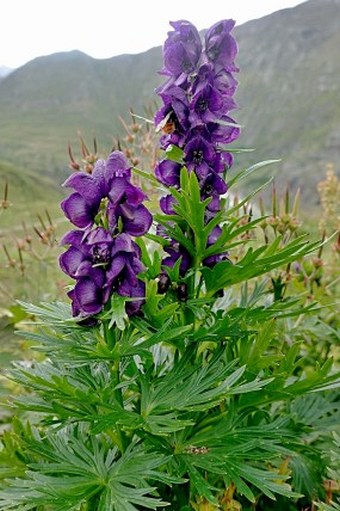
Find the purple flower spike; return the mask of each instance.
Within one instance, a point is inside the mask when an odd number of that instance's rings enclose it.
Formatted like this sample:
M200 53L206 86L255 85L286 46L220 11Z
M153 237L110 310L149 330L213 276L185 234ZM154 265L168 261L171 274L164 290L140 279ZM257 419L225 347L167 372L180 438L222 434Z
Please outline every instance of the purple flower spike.
M222 196L227 192L226 173L233 163L232 151L226 149L226 145L237 139L241 133L239 128L228 113L238 106L233 97L238 83L234 76L238 69L234 62L238 50L236 42L231 33L236 23L232 20L222 20L207 30L202 43L197 30L188 21L178 21L170 24L175 29L169 33L163 48L164 68L162 72L168 77L164 84L159 86L156 91L163 103L154 118L156 127L164 132L160 138L160 148L165 151L172 145L179 148L183 163L189 172L194 172L198 179L201 200L211 199L205 210L205 225L220 212L223 203ZM159 228L157 233L170 243L165 248L167 254L163 260L163 265L171 267L180 259L181 263L180 272L183 277L192 262L185 248L170 236L164 224L162 232ZM166 186L175 187L180 191L180 177L181 164L166 159L167 154L155 167L155 177ZM165 215L175 215L175 201L173 196L167 195L160 199L160 208ZM216 254L201 263L211 266L226 258L226 254ZM208 247L215 242L222 232L217 225L209 238ZM173 219L169 218L168 223L171 228ZM186 235L191 236L190 227Z
M182 74L182 73L187 74L194 70L200 57L202 49L202 45L198 31L190 22L183 20L174 22L170 22L170 24L175 30L168 32L168 37L164 44L163 51L165 68L164 73L178 76Z
M130 236L141 236L149 230L152 222L152 215L142 203L146 197L143 191L130 182L131 168L125 156L120 151L114 151L106 160L98 160L91 175L80 172L75 173L65 182L65 186L72 188L74 192L60 204L69 220L80 229L71 231L63 237L61 244L69 246L59 259L60 268L75 281L74 287L68 294L72 302L72 314L88 324L92 324L93 316L101 312L113 293L137 299L127 302L126 307L127 312L133 314L139 311L143 303L145 293L144 284L137 276L144 268L141 261L141 252L137 244L133 242Z

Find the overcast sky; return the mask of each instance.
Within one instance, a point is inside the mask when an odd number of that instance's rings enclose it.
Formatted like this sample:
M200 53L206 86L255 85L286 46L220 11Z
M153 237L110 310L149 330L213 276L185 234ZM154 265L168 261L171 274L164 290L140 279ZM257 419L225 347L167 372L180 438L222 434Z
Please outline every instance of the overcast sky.
M0 65L16 68L37 57L63 51L80 50L95 58L106 58L125 53L139 53L163 44L170 27L169 21L185 19L193 23L199 30L210 27L214 23L222 19L233 18L238 26L249 20L261 17L281 9L300 5L304 0L147 0L95 0L87 2L86 0L2 0L0 12Z

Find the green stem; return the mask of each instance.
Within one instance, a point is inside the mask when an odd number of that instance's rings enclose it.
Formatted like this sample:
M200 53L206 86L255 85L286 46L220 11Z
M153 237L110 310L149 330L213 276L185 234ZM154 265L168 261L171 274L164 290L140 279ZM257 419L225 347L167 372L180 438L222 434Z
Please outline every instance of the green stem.
M103 321L104 330L104 334L105 340L110 350L112 351L119 340L119 331L115 328L109 328L109 324L106 320L104 323ZM128 444L127 438L124 432L116 424L115 429L116 433L114 436L118 447L121 453L125 451ZM111 369L111 373L114 387L118 386L120 382L120 360L121 359L117 358L113 361L113 365ZM114 395L119 405L124 409L124 401L121 388L115 388Z

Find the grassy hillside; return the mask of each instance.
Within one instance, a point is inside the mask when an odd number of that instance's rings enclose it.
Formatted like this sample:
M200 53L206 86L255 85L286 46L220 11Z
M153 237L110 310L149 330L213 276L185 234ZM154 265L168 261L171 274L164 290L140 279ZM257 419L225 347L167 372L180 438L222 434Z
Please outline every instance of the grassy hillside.
M8 199L10 203L10 207L6 210L1 212L0 223L0 236L9 231L14 229L24 220L28 225L36 221L37 214L47 208L54 214L59 210L58 204L62 197L62 190L55 182L48 177L37 173L29 169L17 166L11 163L0 161L0 200L3 200L5 191L6 183L8 187Z
M59 203L62 197L61 191L52 180L27 169L17 167L11 163L0 162L0 201L4 201L6 182L8 187L8 194L7 199L10 205L7 209L0 208L0 309L14 303L15 299L40 299L52 292L56 293L56 285L52 284L52 277L59 274L56 257L59 251L58 240L66 225L59 209Z

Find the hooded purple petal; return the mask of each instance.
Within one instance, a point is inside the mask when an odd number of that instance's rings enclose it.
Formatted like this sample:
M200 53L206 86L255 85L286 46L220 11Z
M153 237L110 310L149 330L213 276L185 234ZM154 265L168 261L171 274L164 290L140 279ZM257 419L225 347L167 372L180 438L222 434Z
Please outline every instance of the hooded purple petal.
M236 23L232 20L223 20L213 25L205 34L205 48L206 54L209 60L216 64L221 64L226 68L233 66L237 51L237 45L235 40L230 33Z
M75 172L64 182L63 186L73 188L75 192L78 192L89 205L92 209L97 209L101 200L103 196L103 192L102 183L97 179L98 175L97 173L95 179L92 174L88 174L82 171L78 171L80 172Z
M163 212L168 215L172 215L176 214L176 211L175 211L173 206L177 203L176 199L171 195L165 195L167 196L163 196L160 200L160 207Z
M90 277L86 277L80 279L76 284L74 288L74 296L81 315L93 315L99 313L102 309L102 293L101 288L97 286L95 282Z
M93 204L89 204L84 198L84 197L77 192L73 192L68 198L64 199L61 203L61 207L66 217L75 225L80 228L85 228L91 225L93 221L94 217L96 213L96 208L93 207Z
M130 301L126 303L126 311L129 316L133 315L139 312L145 300L145 283L140 280L137 281L136 285L132 286L128 280L124 280L121 284L118 289L118 293L122 296L130 297L132 298L136 298L136 300Z
M160 182L168 186L179 186L179 179L181 166L179 163L166 159L162 159L158 164L155 169L155 175Z
M197 64L201 54L202 46L200 36L196 28L189 22L184 20L183 20L174 22L170 22L170 24L175 30L168 32L168 37L163 46L163 51L165 71L178 76L183 73L187 74L194 70Z
M120 151L113 151L110 155L106 162L105 176L107 183L110 183L113 178L117 177L121 177L130 178L131 174L131 165L128 161L124 154Z
M123 227L125 231L129 234L133 236L141 236L147 233L152 223L153 219L152 215L149 211L145 206L141 204L134 210L133 214L133 218L128 218L122 215Z
M84 254L79 250L72 246L67 249L67 251L60 255L59 259L59 263L61 268L63 272L70 276L70 277L75 278L79 265L83 262L84 258Z

